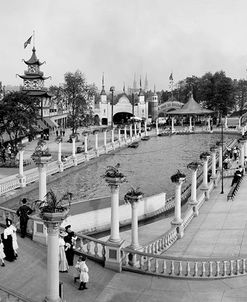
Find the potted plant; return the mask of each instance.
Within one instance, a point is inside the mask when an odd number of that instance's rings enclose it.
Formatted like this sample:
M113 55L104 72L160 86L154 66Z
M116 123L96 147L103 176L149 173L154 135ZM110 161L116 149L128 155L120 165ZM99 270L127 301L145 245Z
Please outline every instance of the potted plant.
M197 170L201 165L201 163L197 162L192 162L188 164L187 167L189 169L193 170Z
M111 183L120 183L126 181L125 175L119 171L120 164L118 163L114 166L108 166L106 170L104 175L102 176L104 177L106 182Z
M55 140L57 142L55 143L59 143L58 144L62 142L63 140L62 136L58 135L60 136L57 136Z
M128 190L124 197L124 201L127 203L131 203L130 204L134 202L138 202L139 200L143 198L144 193L141 191L139 187L133 188L135 187L130 187L132 188Z
M204 152L200 154L200 158L201 160L206 159L207 159L208 156L209 158L210 154L209 152Z
M177 173L171 176L171 180L173 183L177 183L181 181L185 180L186 175L182 173L178 170Z
M66 192L62 197L58 199L58 198L52 189L50 189L47 193L44 198L44 200L37 200L35 203L36 207L38 207L39 215L43 220L48 221L59 222L65 219L67 216L70 208L72 196L72 193Z
M32 159L37 163L41 162L42 163L50 161L52 157L48 149L48 147L45 141L41 139L42 140L39 140L36 147L34 152L31 156Z

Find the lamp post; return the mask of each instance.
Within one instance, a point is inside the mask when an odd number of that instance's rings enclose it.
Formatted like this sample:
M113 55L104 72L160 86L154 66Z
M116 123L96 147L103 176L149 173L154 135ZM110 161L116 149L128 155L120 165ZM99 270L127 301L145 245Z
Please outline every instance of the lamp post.
M114 95L115 87L113 86L110 87L110 91L112 94L112 103L111 110L112 108L111 113L111 125L113 129L113 103Z
M221 123L221 144L222 152L222 156L221 161L222 159L221 168L221 175L222 173L221 177L222 175L221 184L221 194L224 194L224 189L223 174L223 120Z

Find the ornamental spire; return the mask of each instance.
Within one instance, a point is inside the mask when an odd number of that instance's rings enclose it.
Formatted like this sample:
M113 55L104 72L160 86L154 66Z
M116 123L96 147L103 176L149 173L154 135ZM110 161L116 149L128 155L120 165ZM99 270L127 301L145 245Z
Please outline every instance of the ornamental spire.
M106 95L104 81L104 73L103 71L102 80L102 88L101 95Z

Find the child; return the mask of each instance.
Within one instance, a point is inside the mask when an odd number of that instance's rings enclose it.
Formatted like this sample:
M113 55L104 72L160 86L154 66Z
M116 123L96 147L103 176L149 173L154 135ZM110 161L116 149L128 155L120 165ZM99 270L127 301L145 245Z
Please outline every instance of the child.
M80 279L80 265L83 257L81 256L80 255L77 261L75 266L74 279L74 283L76 283L76 280L79 279Z
M78 289L81 290L87 289L86 284L89 280L88 269L88 267L85 262L86 260L85 256L84 258L83 256L80 264L80 285Z
M0 254L1 266L5 266L4 259L6 257L4 252L4 248L1 238L0 241Z

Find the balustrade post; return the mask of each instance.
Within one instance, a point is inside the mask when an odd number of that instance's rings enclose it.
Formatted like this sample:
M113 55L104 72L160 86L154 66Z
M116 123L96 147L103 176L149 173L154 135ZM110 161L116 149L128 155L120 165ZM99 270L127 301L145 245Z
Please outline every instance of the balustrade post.
M133 142L133 130L132 125L129 126L130 136L131 142Z
M176 183L175 184L175 216L171 224L176 226L177 228L178 238L182 238L184 234L184 230L183 225L182 226L183 221L181 217L181 191L182 183L184 182L185 178L186 177L180 177L172 182Z
M141 122L139 122L138 125L138 135L141 136Z
M88 155L88 136L87 132L84 136L84 151L85 157L87 161L89 160Z
M145 136L147 136L147 121L145 119L144 126Z
M19 174L18 176L20 184L20 187L26 187L26 176L24 175L23 164L24 151L23 147L18 148L19 150Z
M99 153L98 142L98 132L99 131L95 132L95 152L97 157L99 157Z
M118 128L118 138L119 146L121 146L121 128Z
M104 139L104 145L105 151L107 154L107 131L106 129L103 133Z
M137 126L135 121L134 123L134 133L135 139L137 136Z
M223 156L222 149L222 145L221 144L222 144L221 142L219 146L218 149L219 153L219 157L218 164L219 162L218 169L220 172L222 169L222 160Z
M207 119L208 123L208 131L211 132L211 126L210 121L210 117Z
M60 172L63 172L64 168L62 160L62 147L61 142L62 144L62 138L60 137L59 136L56 140L56 141L58 145L58 157L57 162L59 169Z
M125 124L124 129L124 138L126 144L127 141L127 127Z
M245 160L245 153L244 149L245 143L246 140L244 139L240 139L240 147L241 145L240 150L240 165L242 166L243 170L243 174L245 174L245 164L244 166Z
M192 132L192 116L189 116L189 132Z

